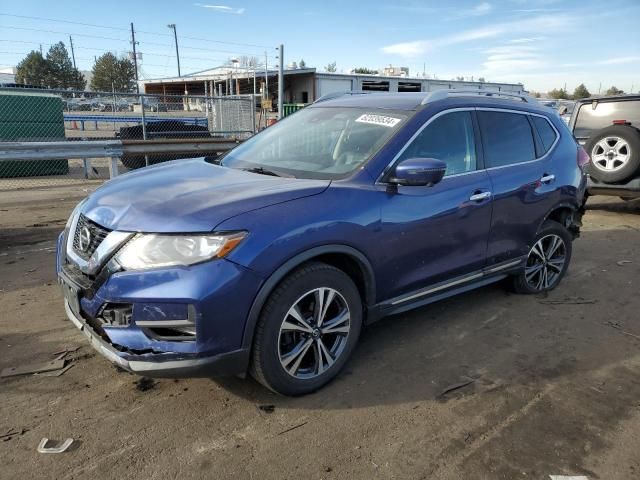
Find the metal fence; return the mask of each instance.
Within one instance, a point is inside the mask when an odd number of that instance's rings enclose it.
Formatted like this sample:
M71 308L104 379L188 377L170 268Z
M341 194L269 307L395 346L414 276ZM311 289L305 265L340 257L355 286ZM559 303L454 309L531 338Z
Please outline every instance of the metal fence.
M0 88L0 150L4 142L57 142L62 141L83 143L88 140L120 140L124 142L149 141L171 141L175 143L214 140L242 141L256 132L256 104L254 95L230 96L223 97L128 94L112 92L88 92L18 88ZM4 190L55 185L81 181L102 181L109 178L110 163L104 157L70 156L66 158L7 160L0 162L0 191ZM127 150L118 156L119 170L124 171L164 161L194 156L193 151L161 151L152 149L144 152Z

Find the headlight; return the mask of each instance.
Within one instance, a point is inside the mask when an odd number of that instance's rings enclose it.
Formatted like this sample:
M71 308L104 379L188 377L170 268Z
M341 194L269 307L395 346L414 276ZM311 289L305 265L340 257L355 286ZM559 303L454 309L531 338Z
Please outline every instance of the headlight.
M222 258L234 249L246 235L246 231L227 234L177 235L149 234L139 234L126 244L120 252L116 255L115 259L125 270L136 270L172 266L187 266L215 258Z

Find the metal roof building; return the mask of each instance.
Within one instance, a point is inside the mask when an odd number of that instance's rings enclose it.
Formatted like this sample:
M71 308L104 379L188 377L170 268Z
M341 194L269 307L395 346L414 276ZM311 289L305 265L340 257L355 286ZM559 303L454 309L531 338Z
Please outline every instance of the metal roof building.
M429 79L421 77L407 77L319 72L314 68L284 69L284 103L309 103L326 94L335 92L356 90L384 92L428 92L441 89L474 88L515 93L525 93L524 85L520 84ZM172 77L147 80L143 82L145 93L169 95L197 95L261 94L263 88L268 82L268 96L274 99L277 95L278 70L261 71L229 66L221 66L179 77Z

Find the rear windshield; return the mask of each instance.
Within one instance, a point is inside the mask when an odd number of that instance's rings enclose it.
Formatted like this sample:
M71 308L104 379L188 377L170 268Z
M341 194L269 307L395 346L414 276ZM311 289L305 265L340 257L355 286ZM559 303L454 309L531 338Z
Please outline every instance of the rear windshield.
M262 169L279 174L303 178L335 179L343 177L358 168L370 159L398 130L406 119L407 112L361 108L319 107L311 107L304 109L278 122L234 149L223 157L221 164L226 167L242 169Z
M612 125L614 120L624 120L639 128L640 126L640 100L627 100L623 101L601 101L582 104L578 107L576 122L574 128L574 135L578 138L588 138L596 131Z

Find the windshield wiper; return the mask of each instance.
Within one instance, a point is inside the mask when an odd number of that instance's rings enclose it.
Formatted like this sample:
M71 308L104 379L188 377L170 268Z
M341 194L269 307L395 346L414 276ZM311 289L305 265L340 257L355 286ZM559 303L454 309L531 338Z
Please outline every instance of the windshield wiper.
M251 168L245 168L241 169L241 170L253 173L257 173L259 174L273 176L281 177L294 178L294 177L263 168L264 167L253 167Z

